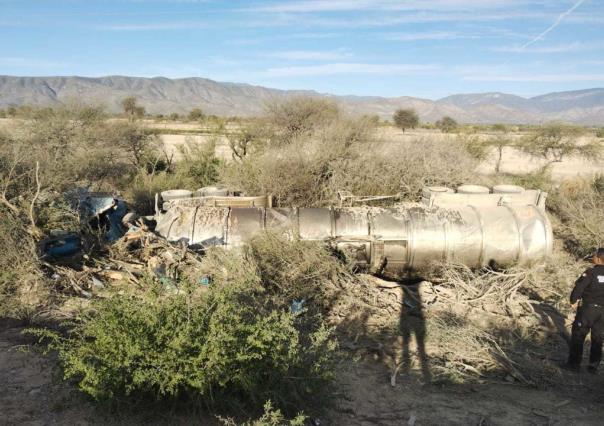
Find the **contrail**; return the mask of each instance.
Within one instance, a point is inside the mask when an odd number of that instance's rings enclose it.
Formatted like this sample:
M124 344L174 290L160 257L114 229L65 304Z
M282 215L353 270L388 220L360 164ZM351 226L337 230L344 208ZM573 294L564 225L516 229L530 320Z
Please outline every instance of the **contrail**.
M569 9L563 13L559 15L554 23L539 35L522 46L521 45L521 50L540 40L546 35L557 27L561 23L563 19L569 15L582 4L586 0L579 0Z

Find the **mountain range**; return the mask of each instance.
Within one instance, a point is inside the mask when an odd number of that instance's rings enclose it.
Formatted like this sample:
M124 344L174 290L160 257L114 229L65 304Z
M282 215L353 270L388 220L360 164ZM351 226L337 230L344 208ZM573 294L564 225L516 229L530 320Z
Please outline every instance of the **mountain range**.
M36 77L0 76L0 108L24 105L51 106L72 100L105 105L108 110L118 112L123 97L134 96L142 106L151 114L186 113L197 106L207 113L225 116L251 116L261 114L266 103L272 100L301 95L333 99L350 113L375 114L389 119L397 108L414 108L422 121L435 121L447 115L460 122L471 123L537 123L549 121L562 121L590 125L604 126L604 88L599 88L551 93L528 98L498 92L453 95L437 100L407 97L339 96L301 90L280 90L246 84L219 82L203 78L170 79L162 77L149 78L121 76L89 77L68 76Z

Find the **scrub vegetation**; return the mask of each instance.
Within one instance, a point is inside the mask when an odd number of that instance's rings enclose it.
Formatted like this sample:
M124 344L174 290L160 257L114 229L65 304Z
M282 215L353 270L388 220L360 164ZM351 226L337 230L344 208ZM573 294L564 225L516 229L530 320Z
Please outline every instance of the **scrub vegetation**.
M163 146L158 135L141 120L145 110L130 98L124 101L124 119L109 118L100 107L72 105L54 109L28 109L26 118L0 133L0 303L0 316L28 319L34 335L57 355L64 377L94 399L114 407L167 401L219 414L224 424L298 424L335 415L332 409L338 403L340 374L353 362L383 365L395 385L399 373L423 370L423 382L474 383L495 380L539 387L565 380L549 353L565 350L560 330L549 326L568 315L566 299L573 278L585 266L580 260L604 243L604 176L577 179L560 184L552 181L547 168L530 175L509 175L499 170L505 146L517 146L529 154L555 162L574 155L601 159L602 145L597 135L580 145L577 138L590 130L555 125L529 129L514 139L508 126L492 128L487 138L469 136L466 128L446 118L436 125L451 136L446 143L427 136L394 144L382 137L375 117L349 117L332 102L310 98L296 98L267 105L265 116L252 120L237 120L223 135L232 154L228 162L216 156L217 133L205 145L188 138L177 158ZM83 230L67 206L66 192L78 187L121 193L137 213L152 214L155 193L168 189L192 189L217 183L252 195L273 194L275 206L337 206L340 191L361 195L397 195L398 199L417 202L425 185L456 186L465 183L517 183L549 191L548 205L556 236L556 258L545 264L507 270L471 270L460 265L442 264L425 273L421 286L413 286L407 277L375 277L353 273L345 259L320 244L288 240L281 235L263 234L239 251L209 250L177 274L171 285L149 272L134 285L108 285L103 294L68 309L68 301L82 298L64 291L35 247L55 229ZM98 239L85 252L84 266L98 265L117 252ZM415 324L416 342L425 346L405 358L401 340L407 326ZM497 158L495 175L476 173L480 160L495 152ZM417 126L410 111L399 113L394 120L402 130ZM187 119L198 122L208 119L201 110L193 110ZM56 325L50 328L38 327L41 318Z

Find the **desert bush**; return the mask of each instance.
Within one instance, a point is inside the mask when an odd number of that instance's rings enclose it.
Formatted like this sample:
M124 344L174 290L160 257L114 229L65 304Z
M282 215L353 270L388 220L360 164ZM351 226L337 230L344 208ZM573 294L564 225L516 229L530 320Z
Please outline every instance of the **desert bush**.
M592 179L577 179L563 182L556 190L551 193L547 203L549 207L559 220L555 228L556 235L564 241L566 249L578 257L582 257L592 254L595 249L604 245L604 211L602 207L604 203L603 176L599 175Z
M139 171L132 179L128 181L127 186L124 192L124 196L133 209L140 214L149 215L154 213L155 209L155 195L163 191L176 188L187 189L192 188L188 179L180 175L163 171L150 174L145 171Z
M579 137L585 134L585 129L581 127L568 125L561 123L550 123L533 130L531 134L518 142L518 147L528 154L532 156L546 160L548 165L556 162L560 162L569 157L579 157L594 161L602 157L602 143L597 139L592 139L583 144L579 143Z
M161 142L159 138L152 130L144 128L139 124L135 122L114 122L110 125L104 124L104 136L101 140L107 149L114 150L121 154L121 159L129 162L134 170L144 167L148 169L153 169L158 160L162 155L160 148Z
M353 280L348 267L337 260L324 244L313 242L298 241L292 242L285 239L281 235L273 233L266 233L260 237L251 240L245 250L246 256L252 259L258 270L267 299L276 306L288 306L294 301L305 301L306 310L321 315L325 313L347 283Z
M49 295L49 291L44 285L37 260L36 247L35 242L23 222L5 207L0 206L0 260L0 317L15 317L20 318L29 316L37 308L45 302Z
M478 161L483 161L487 159L489 154L489 145L477 135L473 133L464 132L457 135L456 141L460 144L470 157Z
M145 107L138 105L136 97L130 96L123 99L122 98L121 105L124 113L129 120L132 121L137 118L142 118L145 114Z
M283 415L280 410L274 409L271 401L267 401L264 406L264 413L257 419L244 422L238 422L232 418L225 418L219 417L219 419L224 426L302 426L306 424L306 416L301 414L290 420L287 420Z
M135 168L143 163L155 139L136 124L113 122L105 120L101 110L93 107L84 107L76 109L55 109L52 114L25 123L23 128L12 136L15 142L11 144L1 144L0 150L6 170L20 170L22 173L13 173L11 187L7 192L14 196L17 192L23 196L24 192L33 187L35 164L39 164L39 182L42 188L49 188L56 191L62 191L77 185L101 187L105 184L113 184L127 175L133 173Z
M288 144L273 145L269 142L261 150L255 150L241 161L231 163L222 171L220 180L227 186L240 189L251 194L272 193L278 206L316 206L333 204L338 201L337 191L344 190L360 195L383 195L403 193L410 199L415 199L423 186L445 184L454 186L473 178L476 162L461 143L446 144L431 140L405 141L394 146L380 143L376 135L374 121L366 119L339 119L314 129L312 133L293 138Z
M218 178L219 170L222 164L220 160L215 155L216 140L212 139L203 144L196 143L188 137L185 137L185 145L178 146L182 158L175 167L175 173L184 176L190 180L190 185L186 186L193 186L197 188L214 184Z
M536 170L536 171L523 174L518 174L498 175L499 181L508 182L512 184L521 186L525 188L533 188L551 192L555 189L555 184L552 177L551 169L548 167L544 167Z
M449 133L454 131L457 129L458 125L457 121L452 118L448 116L444 116L442 119L435 122L435 127L441 130L441 131L445 133Z
M292 139L286 144L268 141L259 149L255 149L240 161L231 163L222 171L221 180L227 186L240 189L251 194L272 193L278 205L292 205L305 206L326 204L333 200L334 191L329 188L330 181L340 160L358 155L353 147L370 143L373 138L373 127L369 118L359 120L337 120L314 129L312 133L298 136Z
M474 172L476 161L468 153L464 146L455 142L449 143L423 139L414 141L406 141L399 143L395 147L381 147L377 145L366 147L360 147L357 156L341 157L337 161L327 190L334 194L336 190L347 190L359 195L402 194L406 200L416 200L424 186L439 185L455 187L463 183L479 180Z
M99 400L114 400L128 395L149 396L155 399L188 398L214 408L243 407L256 413L268 399L287 415L295 415L301 410L311 414L326 407L330 401L336 348L330 332L321 319L320 313L307 310L303 303L316 295L318 284L330 281L329 269L339 270L328 253L309 244L280 240L274 237L256 239L245 251L209 250L197 272L207 274L212 278L210 287L201 287L196 281L183 279L177 283L178 293L169 293L155 278L145 291L128 294L117 294L105 300L95 301L79 322L73 324L66 336L44 330L33 330L34 334L50 339L52 348L57 350L66 377L78 380L80 389ZM291 308L299 296L302 309ZM289 260L290 271L284 270L283 259ZM297 255L304 255L302 262Z
M205 118L205 114L203 112L200 108L193 108L189 113L187 117L189 121L200 121L204 119Z
M182 149L182 161L175 165L162 149L158 136L137 122L108 121L101 107L77 106L58 108L24 124L24 128L12 135L0 135L0 197L5 205L11 200L24 206L13 206L12 210L27 207L39 188L41 192L62 192L80 186L89 187L96 190L125 190L128 196L141 211L148 213L153 211L153 198L156 191L178 187L195 189L215 182L220 164L214 153L214 144L199 146L189 141Z
M274 127L275 131L275 136L272 143L289 143L295 138L311 132L315 129L332 122L336 120L340 114L339 109L336 103L329 100L310 97L294 97L283 101L281 100L270 102L266 105L265 110L268 123Z
M178 147L182 158L179 162L171 163L163 170L156 170L155 165L149 170L140 168L137 173L132 179L122 183L125 198L131 203L133 208L141 214L150 214L154 213L155 194L171 189L188 189L194 191L202 187L214 184L217 180L222 163L215 155L215 141L211 140L207 143L203 144L196 143L187 136L185 145ZM150 159L147 164L152 164Z

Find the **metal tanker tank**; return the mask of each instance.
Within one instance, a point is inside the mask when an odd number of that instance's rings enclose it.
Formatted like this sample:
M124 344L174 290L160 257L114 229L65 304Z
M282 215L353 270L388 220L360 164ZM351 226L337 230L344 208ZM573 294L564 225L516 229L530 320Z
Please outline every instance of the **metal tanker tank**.
M544 259L552 252L552 228L544 210L545 193L535 191L484 193L456 193L439 189L432 192L429 188L423 192L422 203L407 203L388 208L373 207L305 208L238 207L210 207L201 199L197 203L191 198L180 204L178 200L171 200L162 212L158 212L156 232L171 241L185 240L189 245L204 247L216 245L229 247L238 246L264 230L276 230L288 233L291 237L305 240L326 241L355 260L359 266L374 270L399 271L409 269L420 269L435 261L450 261L462 263L471 267L479 267L491 264L506 266L516 263L525 263Z

